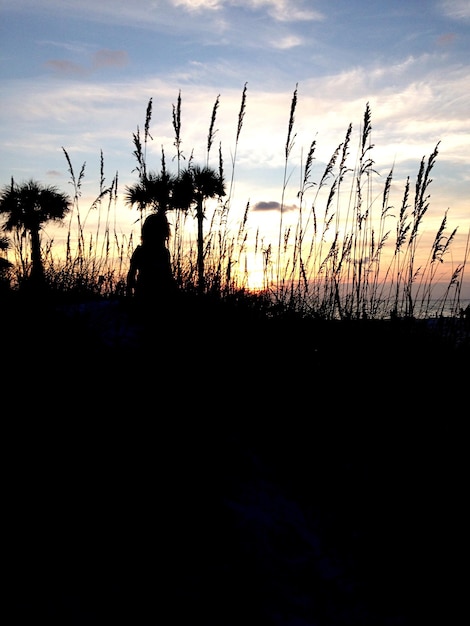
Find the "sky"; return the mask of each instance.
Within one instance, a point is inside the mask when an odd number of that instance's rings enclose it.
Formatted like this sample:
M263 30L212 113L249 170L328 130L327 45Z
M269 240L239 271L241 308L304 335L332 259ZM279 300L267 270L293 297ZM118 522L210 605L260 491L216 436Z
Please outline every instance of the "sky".
M432 238L446 211L448 233L457 228L450 253L442 265L442 273L451 271L463 261L470 224L470 2L463 0L235 0L0 0L0 186L31 179L72 192L65 149L77 174L85 165L81 203L91 202L99 190L101 157L107 185L118 175L118 197L115 229L126 236L136 228L137 211L123 204L124 187L137 182L133 137L138 127L143 132L147 104L153 101L147 159L149 169L160 170L163 151L168 170L176 167L172 112L180 94L183 165L190 159L205 165L210 118L216 106L214 143L209 156L211 166L218 167L218 150L223 156L226 179L231 181L231 219L235 226L249 204L249 228L277 241L282 202L285 224L298 219L299 192L306 155L313 141L316 145L311 177L317 184L335 149L344 142L348 126L352 124L351 157L354 166L366 106L370 107L372 128L370 157L374 160L373 196L380 197L387 176L393 166L391 204L399 207L407 175L414 184L421 163L438 145L438 155L432 173L431 198L422 239ZM291 149L286 160L288 125L294 93L296 97ZM238 143L236 137L243 92L246 99Z

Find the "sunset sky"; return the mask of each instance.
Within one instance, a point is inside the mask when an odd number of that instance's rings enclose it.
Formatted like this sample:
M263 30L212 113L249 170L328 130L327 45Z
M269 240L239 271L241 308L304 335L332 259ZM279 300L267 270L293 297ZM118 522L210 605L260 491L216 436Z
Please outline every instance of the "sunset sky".
M168 169L175 167L172 109L181 91L183 155L203 165L207 156L207 137L213 106L219 97L211 164L217 167L219 142L229 180L242 93L246 84L246 108L236 156L233 198L233 218L235 223L249 201L253 229L260 225L275 236L283 190L286 139L292 96L297 88L297 105L284 202L287 209L296 206L304 159L313 139L317 143L311 179L318 182L333 151L343 142L348 125L352 124L351 158L353 164L367 102L371 110L375 192L378 196L393 165L392 205L399 206L407 175L414 184L421 159L429 156L439 142L439 153L432 174L429 226L431 235L447 210L448 229L459 228L447 265L452 268L462 260L470 224L470 3L466 0L396 0L392 2L363 0L47 0L0 0L0 131L1 135L0 186L32 178L70 192L68 167L62 148L67 150L77 174L86 162L83 195L92 198L98 193L101 150L108 184L118 172L120 197L126 185L137 182L132 137L138 126L143 129L147 104L152 97L153 107L148 162L150 169L159 170L163 145ZM135 226L135 210L119 205L117 229L128 234Z

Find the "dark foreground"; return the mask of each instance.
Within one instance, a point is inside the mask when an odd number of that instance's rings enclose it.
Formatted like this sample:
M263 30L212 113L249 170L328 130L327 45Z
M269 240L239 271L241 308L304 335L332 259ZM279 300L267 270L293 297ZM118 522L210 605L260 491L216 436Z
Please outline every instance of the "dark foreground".
M110 329L94 311L22 305L3 309L2 412L4 459L4 548L11 624L247 625L380 626L427 624L430 615L441 623L455 623L467 591L459 573L467 529L466 494L468 467L465 432L468 419L468 344L426 326L391 322L324 323L301 320L262 320L217 309L191 309L162 331L133 324L131 335Z

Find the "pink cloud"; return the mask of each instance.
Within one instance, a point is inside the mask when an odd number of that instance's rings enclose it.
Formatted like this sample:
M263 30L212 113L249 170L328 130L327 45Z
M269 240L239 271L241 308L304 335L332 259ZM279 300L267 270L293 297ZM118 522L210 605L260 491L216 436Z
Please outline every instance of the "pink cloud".
M112 67L122 67L127 65L129 61L127 52L123 50L117 50L101 49L94 53L93 60L93 68Z
M437 38L437 44L440 46L447 46L452 44L456 38L456 34L454 33L446 33Z
M70 61L57 59L52 59L46 62L45 61L45 66L57 73L62 74L73 75L84 74L86 70L80 65Z
M128 64L129 60L127 51L117 50L102 49L95 52L92 57L91 63L91 67L87 67L67 60L59 59L51 59L45 63L46 67L58 74L65 75L81 75L88 74L98 69L112 67L122 67Z

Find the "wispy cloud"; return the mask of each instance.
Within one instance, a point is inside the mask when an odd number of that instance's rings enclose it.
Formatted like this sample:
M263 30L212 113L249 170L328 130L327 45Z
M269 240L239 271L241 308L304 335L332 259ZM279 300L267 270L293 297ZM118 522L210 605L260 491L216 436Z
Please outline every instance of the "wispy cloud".
M64 76L72 77L75 76L84 76L89 75L98 70L105 68L118 68L125 67L129 62L128 53L123 50L116 50L102 49L92 53L89 57L89 62L87 65L81 64L65 59L51 59L46 61L44 65L55 73Z
M169 0L175 7L183 7L191 11L197 11L210 10L210 11L227 9L231 7L241 8L248 11L266 10L271 17L276 20L286 22L317 20L323 19L323 15L318 11L313 10L311 7L312 2L305 2L297 0Z
M446 16L456 20L470 20L470 3L466 0L443 0L439 3L442 11Z
M299 83L295 128L297 151L308 146L314 137L318 138L317 159L327 160L331 152L342 139L349 123L360 126L366 102L370 101L373 117L373 131L378 143L386 146L392 159L394 150L400 158L418 157L433 148L431 141L452 141L454 158L461 152L463 158L468 142L468 75L465 68L450 69L445 78L438 80L430 67L425 72L420 59L409 60L402 68L377 67L375 73L369 73L361 68ZM51 132L67 135L71 144L92 146L94 140L96 151L117 135L130 138L137 125L142 123L146 105L150 96L155 98L153 123L159 147L163 137L172 145L171 111L181 87L184 146L188 152L192 146L204 145L213 104L217 94L222 93L217 119L220 139L227 151L232 145L242 86L217 90L204 82L208 68L204 68L200 81L184 84L176 77L146 78L108 84L42 82L36 86L34 99L27 98L31 83L15 82L14 93L5 88L2 104L5 118L15 118L17 142L23 141L21 128L29 135L29 123L47 124ZM283 167L283 148L285 143L291 94L294 85L286 85L278 90L265 90L259 85L248 83L246 112L238 154L241 163L251 167L278 168ZM74 73L84 69L71 64L56 62L55 71ZM114 62L122 57L104 54L104 61ZM412 69L416 63L419 70L416 74Z
M302 45L303 41L301 37L291 35L289 36L283 37L278 40L273 42L273 46L281 50L286 50Z
M257 7L265 6L272 17L277 20L286 22L323 20L324 16L321 12L313 10L311 6L315 2L293 2L290 0L252 0L247 3Z
M80 65L71 61L60 59L52 59L45 62L45 67L58 74L68 76L82 76L87 73L87 69Z
M52 47L71 54L77 55L90 54L90 45L85 43L82 41L69 41L46 39L40 39L36 42L40 47L47 48Z
M170 3L177 7L182 7L190 11L214 10L218 10L222 9L224 3L223 0L170 0Z
M237 32L236 22L248 25L255 17L263 17L262 27L267 28L271 23L305 23L324 20L325 16L319 11L312 8L312 3L307 0L146 0L134 0L130 3L126 0L82 0L78 3L74 0L41 0L40 4L35 0L2 0L4 8L13 10L18 14L24 13L30 15L48 13L52 15L64 14L69 18L77 17L85 18L91 22L106 24L118 24L130 27L134 26L165 33L169 27L176 33L186 32L193 37L210 31L214 37L221 30ZM192 14L189 21L184 15L188 13ZM236 10L236 21L233 18ZM262 24L258 20L258 28Z
M447 47L452 45L455 41L457 37L456 33L445 33L437 38L436 42L438 46L443 47Z
M93 68L113 67L122 67L126 66L129 62L128 53L123 50L116 50L102 49L96 51L93 56L92 63Z

